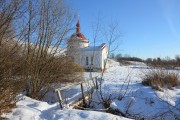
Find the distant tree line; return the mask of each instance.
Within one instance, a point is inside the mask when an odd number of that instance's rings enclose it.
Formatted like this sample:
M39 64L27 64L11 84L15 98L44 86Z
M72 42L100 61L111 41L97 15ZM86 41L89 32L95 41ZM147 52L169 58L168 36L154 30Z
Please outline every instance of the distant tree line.
M116 54L111 54L110 58L115 59L117 61L122 63L123 61L125 63L126 60L127 65L128 63L127 62L130 61L140 62L144 62L144 60L140 58L136 57L133 57L127 54L124 55L120 54L114 55Z
M172 68L176 67L180 67L180 55L176 55L174 59L169 58L171 57L162 58L158 57L159 58L147 58L145 61L146 64L152 66L159 67Z
M114 59L119 62L128 64L129 63L130 65L130 62L127 61L143 62L150 66L159 67L171 68L180 67L180 55L176 55L174 59L170 58L171 57L159 58L161 57L153 58L148 58L145 60L141 58L137 57L133 57L127 54L121 55L123 54L119 54L115 55L113 52L110 56L111 59Z

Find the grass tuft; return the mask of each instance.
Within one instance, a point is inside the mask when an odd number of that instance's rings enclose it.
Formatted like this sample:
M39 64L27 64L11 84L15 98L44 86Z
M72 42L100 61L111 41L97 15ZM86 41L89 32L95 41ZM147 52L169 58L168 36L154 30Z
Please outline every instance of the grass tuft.
M143 82L142 80L142 84L146 86L150 86L154 89L161 91L163 91L163 89L161 88L167 87L165 88L172 89L172 87L179 86L180 84L179 77L179 73L166 70L160 69L152 69L150 70L149 70L145 72L144 73L143 71L144 75L142 78Z

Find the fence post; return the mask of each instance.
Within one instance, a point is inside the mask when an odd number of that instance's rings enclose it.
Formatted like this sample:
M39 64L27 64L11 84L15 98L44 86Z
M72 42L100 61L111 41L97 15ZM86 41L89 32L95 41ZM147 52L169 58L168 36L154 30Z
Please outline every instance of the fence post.
M60 90L57 90L56 92L58 97L60 108L63 109L62 100L61 94Z
M94 86L95 88L96 86L96 85L94 81L94 78L92 78L92 82Z
M97 90L98 88L98 82L97 77L95 77L96 87Z
M83 104L85 104L85 98L84 94L83 83L81 83L81 90L82 94Z

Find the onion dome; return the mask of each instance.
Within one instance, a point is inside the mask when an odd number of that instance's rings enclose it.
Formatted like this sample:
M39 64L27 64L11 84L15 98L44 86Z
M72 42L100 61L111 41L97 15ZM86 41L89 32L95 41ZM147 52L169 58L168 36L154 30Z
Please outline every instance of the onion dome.
M76 33L71 36L71 38L75 38L82 42L84 42L89 43L89 42L86 38L80 31L80 24L79 19L76 25Z
M79 19L76 25L76 33L80 33L80 24Z

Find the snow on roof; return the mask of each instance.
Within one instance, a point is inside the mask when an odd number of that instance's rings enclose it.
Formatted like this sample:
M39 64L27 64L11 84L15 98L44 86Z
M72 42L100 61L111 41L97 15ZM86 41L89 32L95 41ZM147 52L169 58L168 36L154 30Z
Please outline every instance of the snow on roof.
M57 46L49 46L48 51L48 53L53 54L55 55L53 56L58 56L65 55L67 50L68 49Z
M104 43L99 46L95 46L83 48L78 48L78 50L83 51L99 51L103 50L106 46L106 44Z

